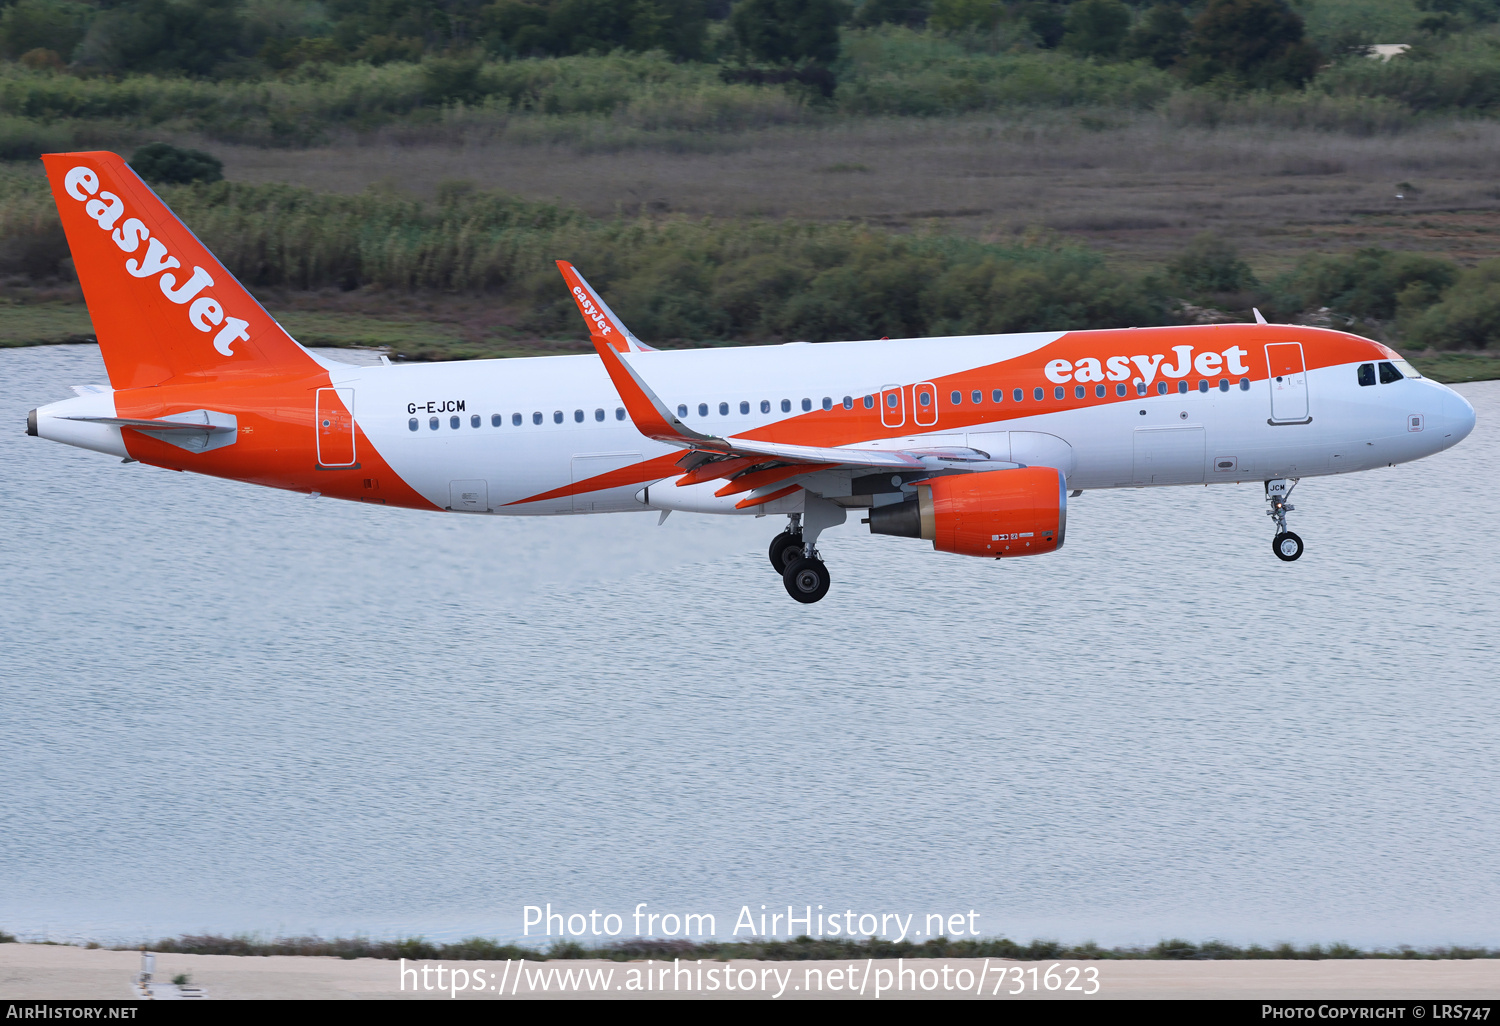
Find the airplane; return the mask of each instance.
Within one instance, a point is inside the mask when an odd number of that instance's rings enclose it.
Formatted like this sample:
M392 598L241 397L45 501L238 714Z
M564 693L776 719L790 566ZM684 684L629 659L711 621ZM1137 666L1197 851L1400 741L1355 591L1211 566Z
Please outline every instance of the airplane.
M1455 446L1476 424L1473 406L1376 341L1324 328L1252 323L659 350L641 343L568 261L557 264L590 332L594 354L425 364L351 365L313 353L296 343L117 154L81 151L42 157L98 338L110 385L73 386L77 396L30 411L27 433L141 463L334 498L473 515L558 515L642 511L788 517L767 553L788 594L803 604L823 599L831 579L816 543L855 510L873 534L926 540L936 551L992 559L1051 553L1065 544L1068 499L1095 489L1263 482L1277 559L1297 561L1305 545L1286 525L1297 481L1412 461Z

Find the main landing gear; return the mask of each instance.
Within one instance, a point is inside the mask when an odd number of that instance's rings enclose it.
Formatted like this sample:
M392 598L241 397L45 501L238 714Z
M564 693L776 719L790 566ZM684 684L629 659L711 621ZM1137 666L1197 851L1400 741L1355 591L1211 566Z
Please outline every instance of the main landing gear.
M797 601L806 604L818 602L827 594L831 582L828 570L815 546L817 537L823 529L844 522L846 514L843 508L831 502L809 495L806 501L806 513L790 513L788 529L775 537L770 544L768 555L772 566L782 577L784 586L791 597Z
M1272 541L1273 553L1282 561L1291 562L1300 558L1304 550L1302 538L1287 529L1286 515L1296 508L1287 502L1291 492L1298 482L1276 479L1265 482L1266 496L1271 508L1266 512L1273 520L1277 532Z

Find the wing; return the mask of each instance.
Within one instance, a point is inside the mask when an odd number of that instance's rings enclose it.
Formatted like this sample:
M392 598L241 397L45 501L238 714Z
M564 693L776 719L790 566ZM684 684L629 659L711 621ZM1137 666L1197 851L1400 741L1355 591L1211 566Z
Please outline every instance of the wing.
M806 446L707 434L689 427L658 397L624 355L632 350L618 344L618 321L614 321L568 263L559 260L565 279L572 284L574 297L591 327L591 338L636 428L649 438L689 450L679 463L687 473L677 480L680 487L720 478L730 479L717 495L751 491L752 495L738 504L740 508L762 503L796 489L795 483L770 492L763 491L790 479L833 470L862 469L930 473L935 471L1000 469L1019 465L992 461L986 452L958 447L900 450L871 448ZM603 317L592 316L585 300Z

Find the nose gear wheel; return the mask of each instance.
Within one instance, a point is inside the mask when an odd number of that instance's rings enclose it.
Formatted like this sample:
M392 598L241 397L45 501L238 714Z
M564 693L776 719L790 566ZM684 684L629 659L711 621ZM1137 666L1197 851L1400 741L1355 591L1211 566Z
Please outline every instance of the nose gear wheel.
M1295 561L1303 554L1304 544L1298 535L1288 530L1286 519L1288 514L1296 509L1287 500L1298 482L1294 480L1277 479L1265 481L1266 497L1270 507L1266 514L1273 519L1276 530L1272 543L1273 552L1277 558L1285 562Z

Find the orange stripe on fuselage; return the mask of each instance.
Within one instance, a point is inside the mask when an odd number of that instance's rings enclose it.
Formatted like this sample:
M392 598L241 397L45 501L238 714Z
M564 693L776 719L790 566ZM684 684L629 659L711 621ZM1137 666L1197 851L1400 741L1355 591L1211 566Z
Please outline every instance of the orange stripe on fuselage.
M877 393L875 408L864 409L862 396L854 396L854 409L845 410L836 396L831 411L818 409L741 433L745 439L814 446L842 446L877 438L959 431L1006 421L1116 403L1127 403L1156 396L1155 382L1164 379L1158 364L1147 396L1138 395L1133 385L1142 372L1131 362L1125 396L1116 395L1117 379L1086 383L1086 396L1077 398L1071 374L1062 399L1054 398L1058 384L1045 375L1049 362L1066 359L1071 367L1090 357L1106 368L1110 357L1160 357L1167 367L1177 362L1176 346L1193 346L1193 356L1206 352L1221 353L1234 345L1244 350L1245 374L1216 371L1210 376L1191 370L1185 379L1195 388L1198 378L1210 379L1213 387L1224 376L1236 387L1241 376L1258 382L1268 379L1265 344L1279 342L1301 342L1307 370L1355 362L1398 358L1391 349L1370 340L1328 330L1296 326L1252 324L1071 331L1046 346L1013 359L979 366L941 377L922 379L935 387L936 424L918 425L913 417L912 383L904 384L906 415L903 427L884 427ZM964 402L955 406L948 400L952 390L961 392ZM1006 392L1001 403L992 402L991 392L1000 388ZM982 391L983 403L970 403L972 391ZM1044 401L1034 400L1034 388L1045 388ZM1094 385L1106 384L1106 396L1097 397ZM1015 403L1012 390L1023 389L1024 400Z
M671 476L682 456L682 452L672 452L635 464L607 472L584 480L511 502L505 505L518 505L598 491L635 484L643 484Z

